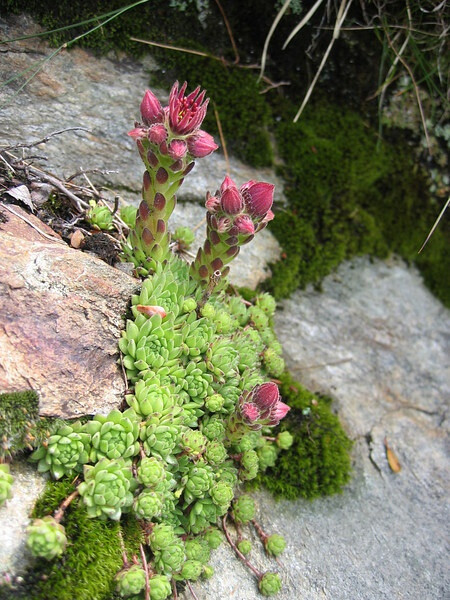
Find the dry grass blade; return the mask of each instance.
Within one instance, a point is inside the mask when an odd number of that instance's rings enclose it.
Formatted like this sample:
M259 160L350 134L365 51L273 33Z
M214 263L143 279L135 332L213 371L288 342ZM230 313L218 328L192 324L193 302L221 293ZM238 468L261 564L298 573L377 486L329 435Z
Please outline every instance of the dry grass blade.
M226 163L226 170L228 175L230 172L230 167L229 156L227 150L226 142L224 136L219 115L217 109L216 105L214 103L214 113L218 129L219 135L223 150Z
M261 67L260 74L258 80L262 78L264 73L267 56L267 52L270 40L277 26L283 15L289 6L292 0L286 0L286 1L276 16L272 24L268 34L265 41L261 59Z
M425 240L418 252L418 254L420 254L428 242L434 232L450 203L450 196L437 218Z
M324 0L317 0L317 1L304 17L292 31L286 40L282 48L284 50L292 39L298 33L314 14L322 3Z
M314 79L308 89L303 102L293 120L293 122L297 122L303 111L311 95L317 81L321 73L330 53L336 39L338 39L340 30L345 19L352 2L351 0L346 5L346 0L342 0L336 19L336 23L333 32L332 39L323 57Z

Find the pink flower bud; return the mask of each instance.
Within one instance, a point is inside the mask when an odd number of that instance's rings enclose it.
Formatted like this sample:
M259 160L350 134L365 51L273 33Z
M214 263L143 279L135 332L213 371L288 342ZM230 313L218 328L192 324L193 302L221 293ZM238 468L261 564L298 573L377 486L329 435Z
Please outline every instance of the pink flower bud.
M264 217L271 208L273 201L273 197L274 185L270 183L249 181L241 186L240 190L245 202L248 213L252 216L257 217Z
M238 234L253 235L255 231L254 225L251 219L248 215L238 215L234 221L234 225L238 228L237 229Z
M205 206L207 210L211 213L213 213L217 212L220 208L220 198L213 196L210 195L210 192L207 192Z
M218 219L217 226L217 230L219 233L223 233L227 232L230 228L232 223L231 224L231 219L227 217L221 217Z
M200 158L204 157L217 150L218 146L214 141L214 139L211 135L206 132L202 130L198 130L196 133L188 137L187 140L189 153L196 158Z
M161 105L159 101L153 93L149 90L147 90L141 103L140 109L143 121L146 125L150 125L156 123L162 123L164 119L164 113Z
M167 139L168 134L166 129L163 124L155 124L151 125L148 131L148 138L153 144L159 145Z
M136 127L136 128L128 132L127 135L128 135L134 139L137 140L145 138L147 135L147 130L141 127Z
M236 186L234 184L225 188L221 196L221 204L222 210L226 213L231 215L240 213L244 206L243 200Z
M270 420L268 424L272 426L277 425L286 415L291 408L283 402L279 401L270 411Z
M175 139L170 142L168 149L168 155L175 160L182 159L186 155L187 149L187 143L183 140Z
M260 417L260 412L258 408L254 403L250 402L246 402L241 405L240 410L242 415L244 419L251 423L256 422Z
M266 409L274 407L280 400L280 396L278 386L272 382L268 382L261 385L257 386L253 389L252 400L262 409Z

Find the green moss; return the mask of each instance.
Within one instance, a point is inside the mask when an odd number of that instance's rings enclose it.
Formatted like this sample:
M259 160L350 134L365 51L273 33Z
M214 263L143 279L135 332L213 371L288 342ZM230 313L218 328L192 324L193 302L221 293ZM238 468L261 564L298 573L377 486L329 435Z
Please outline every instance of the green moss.
M0 394L0 459L10 459L16 454L24 450L36 448L60 424L61 420L38 417L39 399L37 393L32 391L19 392Z
M23 584L13 592L8 589L7 596L3 596L0 588L0 597L15 598L25 600L107 600L111 598L115 588L114 577L122 566L122 553L119 535L121 530L128 557L139 553L139 544L142 539L142 531L138 522L134 516L124 517L120 523L89 518L82 502L77 497L66 512L62 522L70 542L62 558L51 562L38 558L24 576ZM65 498L75 489L70 480L49 481L42 497L37 501L33 513L34 518L41 517L54 512Z
M311 499L321 496L334 494L342 491L343 486L349 481L351 472L350 450L353 444L342 428L336 415L331 411L331 399L316 396L294 381L286 372L281 378L280 392L284 400L291 406L291 410L282 423L282 430L289 430L294 437L294 442L290 449L280 452L275 468L269 468L265 473L260 475L258 483L265 485L275 496L290 499L301 497Z
M289 210L278 214L269 226L283 247L283 259L272 267L273 278L266 286L278 298L286 296L299 286L318 282L338 266L341 261L356 255L367 254L384 258L391 252L396 252L406 259L416 261L428 285L447 305L450 300L449 281L445 276L449 267L448 226L445 232L443 226L423 256L418 257L417 252L431 227L439 211L428 191L423 172L414 162L406 143L381 143L373 130L356 113L322 102L308 107L300 124L291 123L287 114L276 130L278 146L285 163L280 172L286 182L285 192L289 202Z

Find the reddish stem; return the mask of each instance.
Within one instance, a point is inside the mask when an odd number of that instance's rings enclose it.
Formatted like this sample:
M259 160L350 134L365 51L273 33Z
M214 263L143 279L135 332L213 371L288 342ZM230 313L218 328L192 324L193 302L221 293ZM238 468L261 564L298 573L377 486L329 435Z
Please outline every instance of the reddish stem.
M187 587L189 588L190 592L192 595L194 599L194 600L198 600L198 598L193 589L191 584L187 579L186 584L187 582Z
M259 581L263 575L263 574L254 567L250 562L239 550L236 545L233 541L226 526L226 522L228 514L223 517L223 523L222 521L223 528L226 538L228 542L242 562L254 573Z
M177 591L176 582L173 578L171 582L172 583L173 599L174 600L178 600L178 595Z
M269 536L268 535L262 528L260 524L254 519L251 520L253 521L251 521L263 544L265 544L265 542Z
M70 504L79 494L78 490L77 489L69 495L62 503L56 511L55 510L54 517L55 521L59 523L62 519L64 515L65 510L67 509Z
M140 545L140 549L141 557L145 572L145 578L146 582L145 587L145 600L150 600L150 588L149 575L147 562L144 550L142 543Z

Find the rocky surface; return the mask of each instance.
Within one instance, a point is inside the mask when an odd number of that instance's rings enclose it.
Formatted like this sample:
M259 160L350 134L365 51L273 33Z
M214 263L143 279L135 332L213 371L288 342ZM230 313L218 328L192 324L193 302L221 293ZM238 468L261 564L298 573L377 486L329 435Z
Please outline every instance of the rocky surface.
M51 230L31 215L27 215L17 206L6 208L0 202L0 208L8 220L0 225L0 291L2 299L0 307L0 393L33 389L40 394L40 414L68 418L110 410L120 405L125 387L123 377L116 363L118 356L117 344L130 296L137 287L137 281L89 254L71 249L65 243L51 240ZM33 228L17 215L21 215L41 231Z
M0 507L0 583L4 573L14 572L18 564L23 564L28 557L28 552L25 545L26 531L29 521L29 515L35 503L45 486L45 477L37 473L36 467L21 461L15 461L11 466L11 474L14 478L12 489L13 498Z

